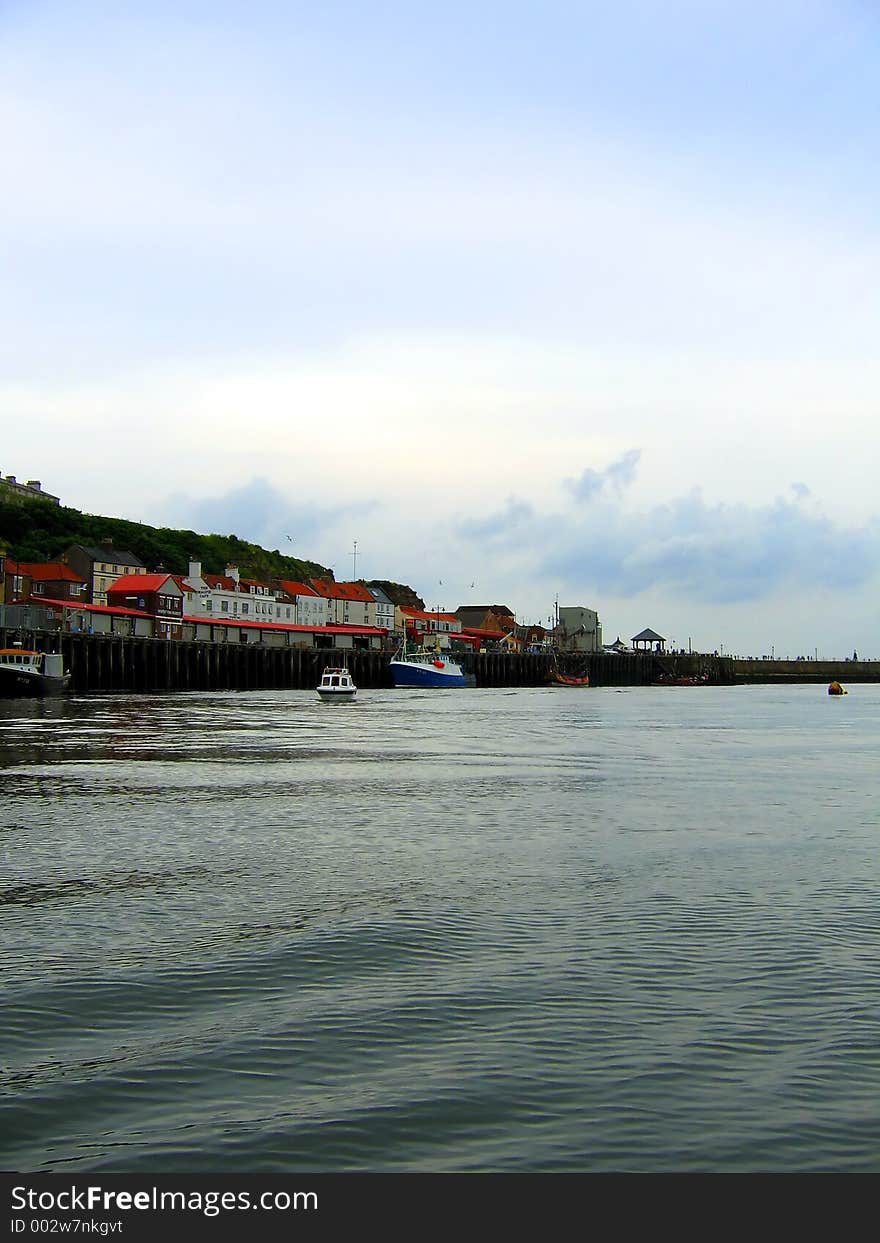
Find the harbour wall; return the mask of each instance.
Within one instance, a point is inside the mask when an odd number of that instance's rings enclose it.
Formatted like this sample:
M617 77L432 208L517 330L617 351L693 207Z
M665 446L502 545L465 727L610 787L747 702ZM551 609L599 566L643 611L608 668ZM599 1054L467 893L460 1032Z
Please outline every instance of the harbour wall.
M325 666L346 663L359 688L392 687L389 651L215 643L107 634L68 633L59 635L0 628L0 647L17 641L42 650L58 650L59 643L75 692L125 692L314 689ZM880 681L880 662L743 660L704 654L608 653L569 653L558 657L561 671L576 675L588 674L592 687L652 685L659 680L696 679L712 684L830 682L833 678L844 684ZM467 652L457 656L470 683L478 687L541 686L550 682L554 658L546 653Z
M135 692L300 689L314 689L325 666L346 663L358 688L391 687L390 652L355 648L279 647L251 643L240 644L164 639L112 634L66 633L60 635L0 629L0 645L9 646L16 641L40 650L60 650L71 675L71 689L76 692ZM472 686L539 686L548 684L553 664L551 655L469 651L456 656ZM654 658L640 654L611 655L602 653L561 656L559 664L564 673L588 674L592 685L642 685L651 683L656 673Z
M829 683L834 679L844 684L880 682L880 661L868 661L748 660L736 659L731 662L734 681L741 683Z

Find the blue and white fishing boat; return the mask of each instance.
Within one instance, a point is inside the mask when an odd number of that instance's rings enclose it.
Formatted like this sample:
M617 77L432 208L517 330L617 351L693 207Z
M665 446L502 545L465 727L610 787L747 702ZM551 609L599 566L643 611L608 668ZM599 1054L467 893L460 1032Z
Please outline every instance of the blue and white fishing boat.
M466 678L459 665L440 649L430 650L421 647L408 652L405 640L390 663L390 670L395 687L463 687L467 685Z

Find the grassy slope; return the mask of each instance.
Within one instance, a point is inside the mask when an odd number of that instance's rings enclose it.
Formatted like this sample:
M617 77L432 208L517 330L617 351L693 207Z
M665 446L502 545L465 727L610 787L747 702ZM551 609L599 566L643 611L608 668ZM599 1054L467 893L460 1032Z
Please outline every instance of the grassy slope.
M291 579L310 577L333 577L333 571L318 563L282 555L279 550L268 551L233 535L199 534L192 531L153 527L122 519L86 514L74 509L38 500L10 500L0 494L0 548L15 560L44 561L56 559L72 544L96 545L108 537L119 550L134 552L151 570L161 566L169 572L186 573L190 559L201 561L203 570L221 574L228 563L237 565L243 576L264 579L276 576Z

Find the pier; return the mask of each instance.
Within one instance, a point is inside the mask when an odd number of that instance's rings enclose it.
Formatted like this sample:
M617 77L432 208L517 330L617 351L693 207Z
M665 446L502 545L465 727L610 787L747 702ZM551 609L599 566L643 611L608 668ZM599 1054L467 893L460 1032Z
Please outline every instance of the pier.
M325 666L346 663L358 688L391 688L390 651L220 643L107 634L63 633L0 628L0 647L18 641L37 650L58 650L59 644L71 676L71 689L76 692L109 692L234 691L308 689L316 687ZM807 683L828 683L833 679L849 684L880 681L880 662L748 660L704 654L610 653L564 653L557 659L563 672L589 676L591 686L648 686L661 679L698 678L711 685ZM472 685L479 687L543 686L549 683L554 658L546 653L466 652L455 655Z

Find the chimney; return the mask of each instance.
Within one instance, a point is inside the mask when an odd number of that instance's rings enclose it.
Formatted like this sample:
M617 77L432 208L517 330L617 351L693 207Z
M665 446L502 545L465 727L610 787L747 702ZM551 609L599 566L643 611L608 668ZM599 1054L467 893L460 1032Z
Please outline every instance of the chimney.
M26 486L37 491L41 491L41 481L37 480L28 480Z
M202 568L201 563L202 562L190 559L188 575L189 579L201 579L202 575Z

